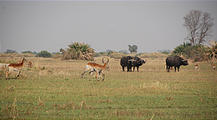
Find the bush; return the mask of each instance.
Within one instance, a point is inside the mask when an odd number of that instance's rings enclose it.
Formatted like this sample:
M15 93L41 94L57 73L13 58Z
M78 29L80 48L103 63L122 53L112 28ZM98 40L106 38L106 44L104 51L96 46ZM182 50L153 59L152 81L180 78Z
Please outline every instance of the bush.
M185 54L186 50L187 49L192 46L191 45L190 43L184 43L178 46L173 50L172 55L176 55L181 56L183 54Z
M195 62L198 61L202 61L207 59L207 55L206 55L208 48L203 45L198 45L200 44L192 46L190 43L183 43L183 44L176 47L172 53L172 55L176 55L180 56L182 55L187 58L190 59L194 60Z
M33 54L37 54L37 52L33 51L35 52L29 51L24 51L21 53L27 54L25 53Z
M50 52L49 54L49 52L44 50L44 51L39 52L36 56L37 57L44 57L48 58L52 56Z
M63 54L62 59L66 60L70 59L89 60L94 60L93 56L94 54L94 49L90 48L91 47L87 44L75 42L74 43L67 46L70 47L66 49L68 50L60 49L61 54L62 53Z

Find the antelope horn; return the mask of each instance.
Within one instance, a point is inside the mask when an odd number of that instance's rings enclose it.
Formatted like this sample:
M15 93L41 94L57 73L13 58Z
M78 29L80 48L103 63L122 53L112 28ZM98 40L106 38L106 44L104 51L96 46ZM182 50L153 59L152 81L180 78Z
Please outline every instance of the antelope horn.
M102 61L102 63L106 62L104 60L105 58L103 56Z
M110 62L109 61L109 58L107 58L107 62L106 63Z

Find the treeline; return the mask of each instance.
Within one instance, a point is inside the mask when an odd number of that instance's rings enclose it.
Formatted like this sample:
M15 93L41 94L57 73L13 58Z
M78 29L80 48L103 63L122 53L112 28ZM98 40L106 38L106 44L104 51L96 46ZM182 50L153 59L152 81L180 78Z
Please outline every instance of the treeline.
M48 57L46 58L51 57L52 57L52 54L57 54L55 53L51 53L45 50L43 50L39 52L25 51L21 52L21 54L25 55L23 56L36 57ZM9 49L8 49L3 53L5 53L7 57L7 55L12 55L13 56L14 55L15 56L20 53L17 52L17 51Z
M136 49L132 50L132 46L129 46L129 52L126 50L122 50L118 51L110 50L109 49L103 52L97 52L87 44L83 43L75 42L71 44L65 49L61 48L59 52L53 53L51 53L45 50L39 52L25 51L21 52L24 56L39 57L44 57L48 58L51 57L56 58L60 58L63 60L68 60L72 59L77 60L94 60L94 57L107 56L111 58L119 59L123 56L131 55L135 56L139 56L143 58L158 58L165 57L170 55L174 55L183 56L188 59L192 59L194 61L201 61L210 60L214 58L217 58L217 43L216 41L212 41L208 43L210 44L209 45L205 45L199 44L193 45L190 43L184 43L178 46L171 51L169 50L160 50L156 53L137 53L137 49L139 47L135 47ZM17 54L17 52L13 50L8 50L4 53L9 54Z

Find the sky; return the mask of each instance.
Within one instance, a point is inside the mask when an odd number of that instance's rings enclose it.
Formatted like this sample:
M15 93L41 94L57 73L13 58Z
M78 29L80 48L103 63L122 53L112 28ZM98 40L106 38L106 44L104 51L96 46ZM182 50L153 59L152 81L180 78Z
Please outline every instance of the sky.
M208 39L217 41L217 0L153 0L155 1L147 0L139 0L135 1L131 0L121 0L117 1L113 0L80 0L67 0L63 1L57 0L28 0L23 1L21 0L0 0L0 52L4 52L8 49L17 50L15 51L20 52L29 50L38 52L42 50L46 50L50 52L59 52L60 48L67 48L68 45L74 42L80 42L88 44L98 52L102 51L111 50L119 51L122 50L128 50L128 45L138 45L138 52L156 52L159 50L172 50L177 46L188 40L186 40L187 34L187 30L183 25L185 20L182 18L192 10L199 10L203 12L208 12L214 20L214 25L212 28L212 36Z

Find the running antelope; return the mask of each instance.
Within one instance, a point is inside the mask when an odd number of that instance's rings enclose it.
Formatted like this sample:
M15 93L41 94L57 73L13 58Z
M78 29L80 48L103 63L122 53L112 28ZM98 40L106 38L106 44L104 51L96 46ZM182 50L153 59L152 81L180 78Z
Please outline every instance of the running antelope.
M21 59L23 60L19 63L14 63L8 64L8 70L6 72L6 79L7 79L10 72L17 72L16 78L19 77L19 76L21 72L22 67L24 66L24 62L28 61L24 58Z
M106 62L105 63L105 58L102 58L102 61L103 65L102 65L95 63L91 62L87 63L86 68L85 66L85 70L81 75L82 79L84 75L84 74L88 72L90 73L88 74L93 74L91 73L96 72L96 78L99 79L99 76L102 76L102 81L103 81L105 77L104 70L109 69L108 64L109 60L108 57Z

